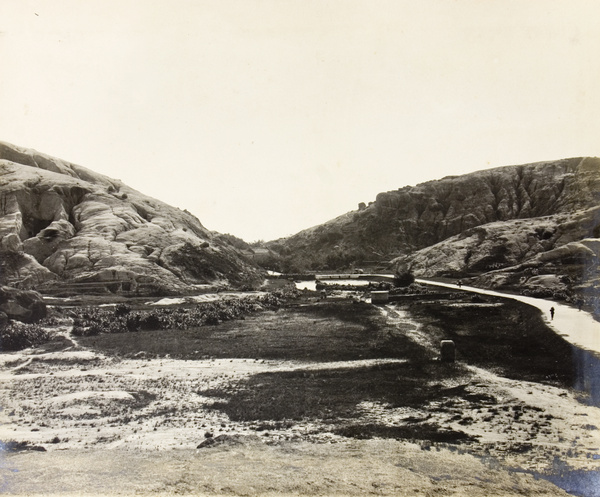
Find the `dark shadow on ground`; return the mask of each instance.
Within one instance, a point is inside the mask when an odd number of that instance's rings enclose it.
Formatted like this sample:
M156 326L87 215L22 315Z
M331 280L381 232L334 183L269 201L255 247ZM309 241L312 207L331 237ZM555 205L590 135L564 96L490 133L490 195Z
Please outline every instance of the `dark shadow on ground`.
M540 311L523 303L492 297L473 296L451 301L412 303L408 308L409 312L428 325L431 333L436 335L440 339L451 339L456 343L457 359L476 366L490 369L507 378L545 383L570 388L575 386L578 374L574 366L574 347L562 337L556 334L544 324Z
M210 407L226 413L233 421L283 421L318 420L326 424L330 423L334 432L341 435L356 438L370 438L375 437L416 439L455 443L472 439L465 433L442 427L433 422L430 415L417 419L403 419L400 427L357 421L362 414L360 403L365 402L376 402L393 408L404 407L423 407L433 400L437 404L432 410L444 411L459 404L473 407L497 403L493 397L471 394L466 389L470 375L459 365L445 364L437 361L389 363L375 366L339 369L303 370L257 374L230 386L196 392L202 395L219 399ZM442 385L448 380L465 383L451 389Z

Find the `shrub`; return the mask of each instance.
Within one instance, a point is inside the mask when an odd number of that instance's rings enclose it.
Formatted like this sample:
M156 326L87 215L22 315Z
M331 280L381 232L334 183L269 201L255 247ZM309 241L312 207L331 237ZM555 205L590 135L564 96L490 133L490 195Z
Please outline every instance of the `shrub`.
M100 323L93 323L89 326L88 330L88 334L91 335L96 335L100 334L103 330L103 329Z
M126 323L124 319L116 319L108 322L108 327L105 331L109 333L120 333L127 332L128 330Z
M214 310L210 310L210 311L204 314L204 322L209 325L216 325L220 323L221 322L218 315Z
M115 316L122 316L130 313L131 309L132 308L128 305L123 303L120 303L116 305L115 310L114 312Z
M158 315L153 311L141 317L139 321L140 329L145 330L154 330L162 328L160 319Z
M141 325L141 319L139 315L138 314L134 314L132 315L128 315L126 318L126 326L128 330L132 332L137 331L140 329Z
M297 290L284 289L258 297L252 297L239 299L235 298L213 302L201 303L192 308L160 309L131 312L130 307L125 304L120 304L113 310L90 307L71 312L70 316L74 318L72 334L76 336L85 336L96 335L100 333L116 333L158 330L182 330L200 327L206 325L215 325L225 321L241 318L245 315L267 308L277 308L287 299L297 296Z
M0 330L0 350L5 351L15 351L20 350L46 342L51 338L51 334L47 330L36 324L28 324L17 322L11 322Z
M80 326L76 325L74 325L71 331L71 334L78 337L87 336L86 329Z
M415 279L414 275L408 270L398 270L394 275L394 286L399 287L407 287L414 283Z

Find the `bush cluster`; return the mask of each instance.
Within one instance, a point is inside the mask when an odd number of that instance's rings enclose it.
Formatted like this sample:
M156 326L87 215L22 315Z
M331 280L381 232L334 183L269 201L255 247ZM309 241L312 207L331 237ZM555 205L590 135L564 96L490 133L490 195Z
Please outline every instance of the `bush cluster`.
M390 291L390 295L412 295L416 294L423 295L428 295L433 294L439 291L427 285L422 285L417 283L413 283L408 286L404 286L400 287L394 286Z
M406 269L400 269L395 272L394 277L394 287L408 287L414 283L415 279L414 275L410 270Z
M538 298L555 300L560 301L570 301L571 299L570 295L566 292L562 290L553 289L540 287L541 288L527 288L523 289L520 293L525 296L533 297Z
M51 336L50 332L37 324L27 324L16 321L12 321L0 329L0 351L15 351L38 345L49 340Z
M92 307L80 309L74 319L72 334L76 336L92 336L101 333L117 333L134 332L148 330L168 330L177 329L182 330L209 325L215 325L228 320L238 319L247 314L266 308L275 308L280 306L288 295L287 292L274 292L262 296L239 299L234 298L199 304L191 308L160 309L135 311L125 304L119 304L112 310L104 308Z

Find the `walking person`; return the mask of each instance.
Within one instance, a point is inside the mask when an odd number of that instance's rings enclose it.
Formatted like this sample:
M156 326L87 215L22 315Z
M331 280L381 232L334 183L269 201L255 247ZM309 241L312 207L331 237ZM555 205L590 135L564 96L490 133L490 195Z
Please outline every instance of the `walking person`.
M551 320L553 320L555 312L555 311L554 307L551 307L550 310Z

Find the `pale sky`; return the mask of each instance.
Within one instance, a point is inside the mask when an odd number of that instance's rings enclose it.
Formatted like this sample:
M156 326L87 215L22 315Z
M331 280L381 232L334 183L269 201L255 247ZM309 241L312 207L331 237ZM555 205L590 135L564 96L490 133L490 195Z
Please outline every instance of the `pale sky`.
M600 2L593 0L319 0L0 0L0 140L59 157L120 180L137 190L195 214L207 228L253 241L274 239L326 221L375 199L376 194L429 180L497 166L600 154Z

